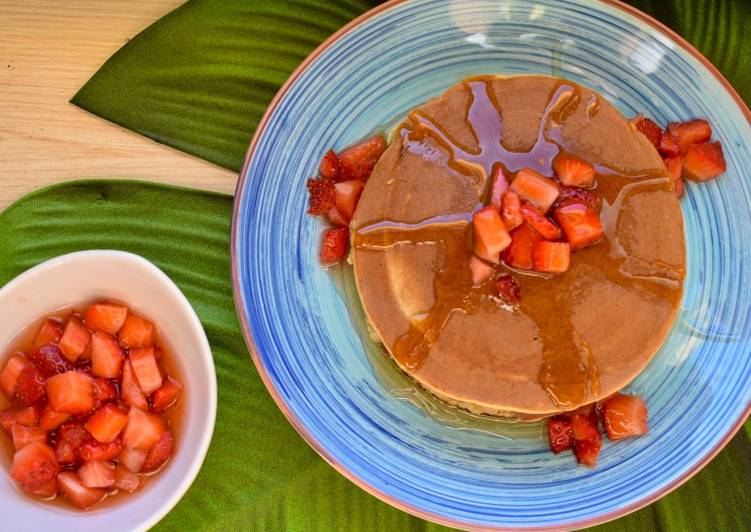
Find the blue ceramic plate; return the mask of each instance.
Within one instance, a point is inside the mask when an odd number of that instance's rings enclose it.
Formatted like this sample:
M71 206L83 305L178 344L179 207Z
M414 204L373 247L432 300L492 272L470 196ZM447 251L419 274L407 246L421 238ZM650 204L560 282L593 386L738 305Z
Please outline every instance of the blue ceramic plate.
M234 288L241 319L256 364L276 402L309 444L345 475L376 496L421 517L462 528L507 527L581 527L611 519L647 504L684 482L715 455L740 426L751 407L751 339L749 258L751 254L751 183L744 174L751 165L751 114L720 74L687 43L651 19L619 3L586 0L440 1L391 2L351 23L314 52L294 74L271 105L250 147L236 195L232 243ZM712 183L688 186L683 202L687 240L687 276L680 314L672 332L648 369L630 385L649 404L651 431L647 436L614 444L606 441L596 470L579 467L569 452L556 456L548 451L540 424L524 425L477 419L444 406L413 388L367 338L349 275L330 276L317 264L321 223L306 215L306 181L329 146L339 149L404 116L407 111L467 76L485 73L520 74L539 73L566 77L601 92L627 116L642 112L661 123L701 116L710 117L727 158L728 173Z

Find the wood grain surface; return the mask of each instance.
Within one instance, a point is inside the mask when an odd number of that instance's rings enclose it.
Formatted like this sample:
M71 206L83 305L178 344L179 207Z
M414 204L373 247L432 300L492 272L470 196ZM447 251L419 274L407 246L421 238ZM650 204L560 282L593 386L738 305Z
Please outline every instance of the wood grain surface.
M237 176L232 172L147 139L79 109L67 102L113 53L144 28L182 3L177 0L0 0L0 210L29 191L64 180L84 178L131 178L151 180L233 193Z

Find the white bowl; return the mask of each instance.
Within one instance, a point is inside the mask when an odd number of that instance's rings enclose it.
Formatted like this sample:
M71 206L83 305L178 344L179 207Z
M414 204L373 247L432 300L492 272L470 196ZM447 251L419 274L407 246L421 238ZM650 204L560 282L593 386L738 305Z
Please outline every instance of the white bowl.
M145 530L156 524L177 503L193 482L204 460L214 430L217 396L216 375L209 343L196 313L178 287L157 267L142 257L121 251L94 250L68 254L47 261L23 273L0 289L0 353L5 353L13 337L29 325L55 310L99 299L111 299L125 303L136 312L154 320L162 338L172 351L173 361L183 381L182 418L176 433L176 451L168 466L148 482L143 489L131 495L118 497L114 504L79 512L60 505L36 501L20 493L9 473L6 456L1 460L5 465L0 472L0 514L4 515L0 528L4 531L74 530L78 532L109 530Z

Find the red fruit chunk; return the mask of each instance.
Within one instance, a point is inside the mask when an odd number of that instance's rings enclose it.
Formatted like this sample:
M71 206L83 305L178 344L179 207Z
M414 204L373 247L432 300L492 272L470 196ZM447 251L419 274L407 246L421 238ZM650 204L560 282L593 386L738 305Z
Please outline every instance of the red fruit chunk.
M54 430L69 419L71 415L69 413L57 412L48 405L42 413L39 419L39 428L46 431Z
M385 149L386 143L383 136L379 135L372 138L345 150L339 154L339 160L341 172L340 175L342 180L356 179L367 181L372 171Z
M607 399L603 404L603 423L609 439L616 440L645 434L650 430L647 423L648 413L646 405L640 396L625 395L618 393Z
M363 181L357 180L348 180L335 183L335 206L338 211L348 222L353 216L361 194L364 187Z
M115 337L101 331L97 331L92 336L92 361L91 368L93 376L105 378L119 378L124 357L122 348L119 346Z
M515 179L511 184L510 189L519 195L521 199L526 200L535 205L542 213L546 213L558 196L559 192L558 187L554 180L543 176L534 170L528 168L524 168L518 172Z
M40 401L45 395L45 378L34 364L27 364L23 369L18 377L16 384L15 396L23 405L30 406Z
M78 470L78 475L83 485L89 488L107 488L115 485L115 464L111 462L100 460L95 460L84 463Z
M38 492L46 485L55 478L59 471L59 466L53 449L45 444L40 442L33 442L18 450L14 455L11 471L12 478L21 484L22 488L30 492Z
M93 386L91 377L77 371L68 371L68 372L56 375L50 378L47 382L47 393L49 397L50 405L56 411L74 414L81 414L89 412L94 406Z
M175 403L180 395L181 387L179 383L171 379L167 379L159 389L154 392L151 399L152 409L159 411L163 411L167 409Z
M554 209L572 203L580 203L588 206L596 211L598 206L598 199L589 191L584 189L573 187L560 187L559 197L552 207Z
M37 367L46 379L56 374L65 372L73 369L73 365L63 356L59 347L53 344L49 344L43 346L37 351L28 356L29 360Z
M148 472L154 471L161 467L172 455L174 447L174 440L171 431L168 429L163 432L162 436L159 440L148 453L146 460L143 466L143 471Z
M121 452L118 458L118 462L128 470L133 473L138 473L141 471L149 453L148 451L125 447Z
M651 119L647 118L640 114L632 120L637 129L646 136L649 141L658 149L663 133L663 129L653 121Z
M57 493L57 485L54 479L48 482L37 487L29 487L25 489L26 492L43 498L50 498L54 497Z
M502 219L506 227L509 231L517 227L522 224L523 218L521 208L521 201L518 195L515 192L510 191L503 193L502 200L502 204L501 213Z
M480 258L489 262L496 264L500 262L500 254L511 242L511 238L501 218L499 211L494 206L488 206L474 213L473 218L474 253Z
M96 488L89 488L84 486L77 474L73 472L67 471L59 474L57 478L58 489L78 508L85 509L102 500L107 494L107 490Z
M16 422L15 419L15 411L12 409L7 409L0 412L0 426L5 430L9 432Z
M574 447L574 435L570 420L555 417L547 420L547 431L550 448L556 454Z
M469 260L469 267L471 272L473 285L475 287L479 286L491 276L495 270L494 267L476 256L472 255Z
M320 253L320 260L323 265L332 265L346 258L349 250L349 229L345 227L329 229L324 231Z
M327 217L329 221L332 225L338 227L347 227L349 224L349 219L345 218L343 214L339 212L335 206L328 211Z
M583 413L581 414L577 414L571 415L571 422L574 438L577 440L587 440L596 438L599 433L597 426L597 417Z
M94 390L94 395L95 403L98 407L107 402L116 399L118 395L116 388L107 379L98 378L93 380Z
M144 394L149 395L161 387L163 380L157 361L154 348L130 349L129 357L134 374L140 387Z
M664 163L669 174L672 178L674 180L680 179L682 175L682 158L679 156L672 157L664 157Z
M118 465L115 470L115 486L118 490L122 490L128 493L134 493L140 486L141 481L139 476L129 471L121 465Z
M507 249L503 252L503 260L511 267L528 270L533 269L533 265L532 252L535 244L541 240L539 235L525 223L511 232L511 243Z
M568 270L570 263L570 247L568 243L542 241L535 244L532 254L534 267L535 271L550 273L562 273Z
M129 314L118 334L118 340L121 346L126 349L146 347L152 346L154 342L155 330L153 323L137 315Z
M668 126L668 132L676 138L680 147L680 152L685 154L690 145L695 144L704 143L710 140L712 133L711 127L707 121L702 119L697 119L679 123L670 123Z
M25 356L21 355L13 355L7 362L0 375L0 389L10 400L15 394L18 379L21 373L29 363Z
M677 138L669 133L664 132L661 137L658 149L661 155L670 157L679 155L681 153L681 149L679 144Z
M324 156L321 161L319 167L319 172L323 177L335 180L336 182L340 177L340 165L339 160L335 152L330 149Z
M562 236L561 230L544 215L537 210L533 205L524 202L521 206L521 213L524 220L533 229L545 240L559 240Z
M34 344L34 348L37 349L48 344L57 344L61 339L63 332L63 327L61 321L51 318L45 320L45 321L37 335Z
M149 408L144 394L139 386L133 371L130 360L125 360L123 367L121 383L121 395L123 400L128 406L145 410Z
M689 146L683 158L683 176L694 181L705 181L713 179L717 177L726 171L726 165L721 144L718 141L713 143L695 144Z
M101 331L115 336L124 324L128 314L128 307L108 302L92 304L87 310L85 316L85 323L88 328L95 331Z
M97 410L86 422L85 427L90 434L98 441L104 443L109 443L116 439L125 425L127 420L127 414L120 409L117 405L110 403Z
M91 334L75 316L71 316L69 319L59 345L61 351L70 362L76 362L79 358L86 350L89 345Z
M562 229L566 239L570 244L572 250L577 250L597 243L603 234L603 228L598 216L594 209L582 203L572 203L556 208L553 212L553 217Z
M17 423L11 427L11 433L15 449L18 450L33 442L47 443L47 435L46 431L33 427L24 426Z
M60 426L58 432L60 437L65 441L71 444L76 451L83 443L89 439L89 434L81 424L74 422L66 422Z
M57 443L55 450L57 461L61 464L67 465L75 463L77 460L76 449L71 443L66 440L61 438Z
M558 155L553 162L553 169L560 182L564 185L578 187L589 187L593 185L595 176L595 168L590 164L586 162L568 155Z
M491 177L491 195L489 204L499 209L502 205L504 195L507 193L509 187L507 178L502 168L498 165L494 165Z
M309 196L309 206L308 213L314 216L320 216L325 214L335 205L335 195L334 180L327 178L320 178L318 179L308 179L307 185Z
M520 300L520 285L514 276L508 273L502 273L497 276L494 287L499 297L505 302L512 305L518 304Z
M102 443L92 439L88 439L81 444L77 451L80 458L85 461L100 460L113 460L119 455L123 447L123 443L120 438L108 443Z
M135 408L131 408L128 415L128 419L123 438L126 447L147 450L151 449L160 439L165 430L165 422L160 416Z
M38 407L31 406L14 410L7 410L2 413L10 413L11 424L15 423L27 427L36 427L39 417L39 412Z
M583 465L589 467L595 467L602 445L602 436L598 433L592 439L582 440L575 440L574 452L578 462Z

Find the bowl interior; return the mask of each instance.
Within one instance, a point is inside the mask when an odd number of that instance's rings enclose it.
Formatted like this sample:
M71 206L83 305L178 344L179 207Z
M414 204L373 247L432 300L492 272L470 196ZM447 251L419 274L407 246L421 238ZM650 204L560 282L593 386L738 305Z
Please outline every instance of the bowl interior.
M751 165L749 117L722 82L696 56L655 26L610 3L566 0L443 2L417 0L392 5L341 34L308 62L285 90L258 131L238 189L233 246L235 288L246 332L253 338L255 361L278 403L305 438L334 465L365 488L397 506L427 518L462 527L549 527L595 524L652 501L696 470L729 437L751 405L751 376L748 260L751 255L751 231L745 222L751 214L751 188L743 173ZM569 454L555 456L547 450L542 427L476 419L432 401L406 381L367 339L353 288L346 278L333 278L319 267L317 256L321 224L304 213L307 201L305 183L328 148L338 149L394 123L410 109L468 76L485 73L519 74L536 73L566 77L600 92L628 116L643 112L660 123L707 116L724 148L729 171L715 182L688 187L683 201L688 257L685 291L677 323L651 365L629 388L644 396L650 408L650 435L616 444L605 442L597 470L579 468Z

